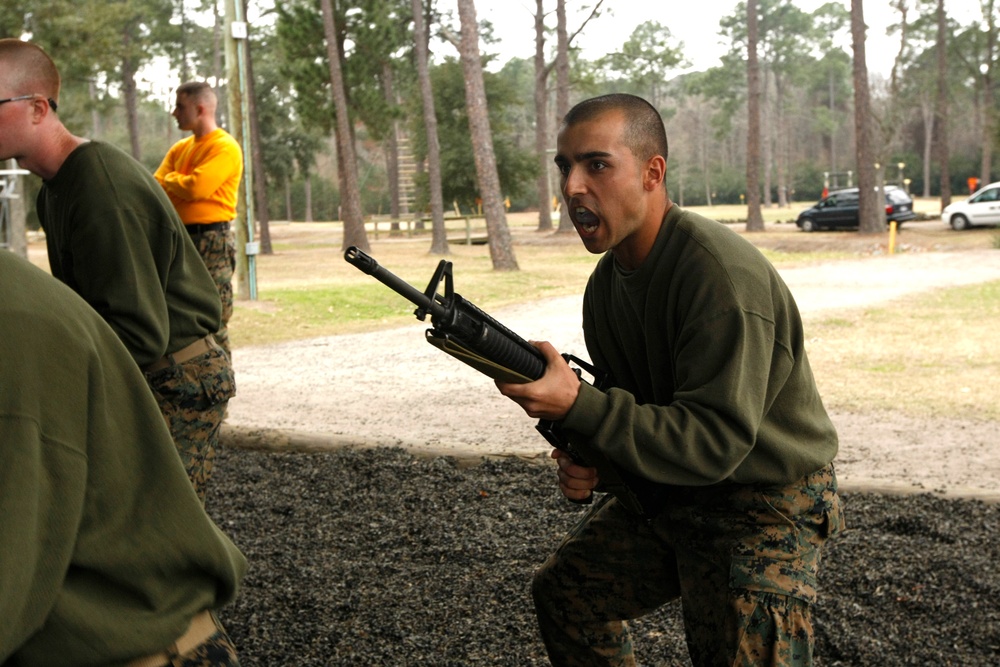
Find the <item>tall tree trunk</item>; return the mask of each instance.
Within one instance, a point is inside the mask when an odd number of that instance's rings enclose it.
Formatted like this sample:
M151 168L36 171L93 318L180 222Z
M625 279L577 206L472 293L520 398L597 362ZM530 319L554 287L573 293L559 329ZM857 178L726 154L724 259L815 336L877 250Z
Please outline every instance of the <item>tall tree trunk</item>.
M178 44L180 52L179 57L179 73L181 84L190 80L189 67L189 36L190 30L186 7L185 0L177 0L178 7L176 11L180 21L180 31Z
M935 132L936 146L935 155L941 170L940 175L940 197L942 210L951 203L950 160L950 150L948 144L948 83L947 60L947 24L944 4L944 0L938 0L936 13L937 21L937 95L935 109Z
M778 129L775 136L776 152L776 168L778 199L778 206L783 209L789 206L788 192L789 188L788 183L788 134L785 130L785 83L781 75L775 74L775 81L776 98L775 113L776 120L775 125Z
M539 213L538 231L550 231L553 226L551 211L549 177L552 167L548 152L549 131L548 112L548 93L547 88L548 70L546 66L544 49L545 39L544 10L544 0L536 0L535 25L535 43L536 47L534 61L535 84L534 93L535 117L535 146L539 161L540 170L537 182Z
M88 79L88 93L91 104L91 137L95 139L103 139L103 130L100 113L97 106L98 97L96 85L94 79Z
M418 80L421 96L427 147L427 167L432 224L432 242L430 253L439 255L450 254L444 220L440 162L440 149L435 104L429 70L429 37L421 0L411 0L413 13Z
M268 192L265 167L263 162L262 147L256 103L252 49L252 40L246 39L246 98L251 137L251 167L250 174L253 178L253 191L256 222L259 226L259 234L260 254L273 254L269 225L269 209ZM243 0L243 16L247 15L247 0ZM254 221L248 221L251 226Z
M306 172L303 174L304 182L304 207L305 205L304 218L305 222L314 222L312 196L311 177L311 173Z
M771 98L770 74L767 67L759 67L761 91L761 103L760 107L761 113L761 171L763 180L762 189L762 207L769 208L773 207L772 193L773 185L772 181L774 160L775 129L772 106L774 102Z
M286 221L290 222L293 220L293 216L291 192L291 179L287 174L284 179L285 207L285 217Z
M331 0L321 0L321 6L331 82L332 93L336 116L336 132L338 153L342 156L344 187L341 194L343 229L343 249L353 246L369 252L370 247L364 225L357 169L357 161L353 143L348 105L344 85L340 55L341 50Z
M127 30L123 35L124 50L125 54L122 61L122 89L125 106L127 128L130 140L131 155L137 160L141 160L141 149L138 123L137 100L137 93L135 77L137 70L137 66L133 57L128 54L131 47L132 37Z
M928 199L931 195L930 185L931 181L931 167L933 156L932 150L935 133L934 132L934 120L935 114L933 104L929 98L922 96L921 103L921 115L923 123L922 177L923 183L923 189L922 196Z
M681 208L685 208L685 170L683 166L678 171L678 204Z
M473 0L458 0L458 8L461 26L461 45L460 54L465 80L466 102L480 193L482 199L491 256L494 270L517 270L518 266L513 251L496 164L488 113L480 56L478 26Z
M836 148L836 127L831 124L829 136L830 148L830 170L831 174L835 174L838 170ZM831 119L835 117L835 92L833 68L831 65L828 72L829 110Z
M398 137L398 121L393 118L385 144L387 178L390 194L390 216L395 226L402 216L401 201L399 144ZM382 75L383 93L388 109L396 106L397 102L394 89L394 77L391 63L387 61L382 64Z
M748 120L746 164L747 217L746 232L765 231L761 210L761 193L759 181L760 174L761 146L760 100L761 94L760 71L757 52L758 42L758 19L757 0L747 0L748 39L748 56L747 60L748 90L747 116Z
M987 28L986 41L986 53L982 70L984 109L982 131L982 152L980 174L980 181L983 186L992 182L992 168L993 150L995 139L997 111L994 102L993 65L997 47L997 30L994 0L983 0L982 7Z
M853 81L855 92L855 107L856 157L858 176L859 198L859 233L864 234L880 233L885 230L885 216L883 203L878 200L876 177L874 161L872 121L865 46L866 34L862 4L862 0L851 0L851 22L853 57Z
M707 129L702 118L698 117L698 124L699 146L700 166L702 173L706 202L707 206L713 206L713 201L711 185L710 172L708 165L708 144Z
M557 41L556 74L557 79L556 92L556 115L560 123L569 110L569 42L566 12L565 0L557 0ZM560 218L557 232L565 233L574 232L575 228L569 215L568 207L563 201L560 210Z
M7 221L0 219L0 223L6 222L7 239L0 238L0 242L6 240L10 251L24 258L28 258L25 196L24 198L24 177L17 174L10 174L5 178L11 189L5 193L11 198L6 200ZM16 160L12 158L5 164L0 161L0 166L13 171L19 169ZM0 230L4 226L0 224Z
M213 18L213 26L212 41L213 45L212 62L212 71L215 77L217 93L220 93L221 83L226 78L223 64L225 48L223 37L225 20L219 8L220 2L212 2ZM217 94L221 114L227 118L227 125L229 116L228 95Z

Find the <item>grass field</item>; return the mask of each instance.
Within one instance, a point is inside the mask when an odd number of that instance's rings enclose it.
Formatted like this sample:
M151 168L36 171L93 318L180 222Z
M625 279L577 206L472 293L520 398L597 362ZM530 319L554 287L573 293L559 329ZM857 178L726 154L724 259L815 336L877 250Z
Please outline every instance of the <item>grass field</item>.
M907 414L926 416L1000 420L1000 345L997 334L1000 329L1000 281L970 286L937 290L909 297L883 305L806 318L807 347L815 375L828 405L842 411L897 410Z

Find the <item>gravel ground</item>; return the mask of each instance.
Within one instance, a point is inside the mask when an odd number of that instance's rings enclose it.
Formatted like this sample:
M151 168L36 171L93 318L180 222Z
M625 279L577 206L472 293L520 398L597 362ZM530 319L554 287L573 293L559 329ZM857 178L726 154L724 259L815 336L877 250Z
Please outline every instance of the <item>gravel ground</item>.
M558 496L551 467L514 458L486 460L477 466L460 465L458 458L418 456L399 448L378 447L315 453L278 453L228 448L221 452L208 501L209 511L246 554L252 564L240 598L221 615L240 651L243 667L364 665L523 666L547 664L535 627L528 588L531 574L582 512ZM887 496L850 492L845 495L849 530L830 544L824 556L820 603L815 607L818 665L958 665L972 667L1000 664L1000 577L995 568L1000 559L1000 508L995 504L922 495ZM632 624L641 665L688 665L677 604Z

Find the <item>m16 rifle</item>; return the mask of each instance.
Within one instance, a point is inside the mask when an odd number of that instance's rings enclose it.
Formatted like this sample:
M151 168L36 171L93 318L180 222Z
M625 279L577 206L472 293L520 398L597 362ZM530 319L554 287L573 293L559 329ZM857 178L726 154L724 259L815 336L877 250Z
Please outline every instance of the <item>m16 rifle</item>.
M414 314L421 322L430 317L432 327L425 332L426 341L495 380L516 383L526 383L542 378L547 363L541 352L530 343L454 291L452 263L445 260L440 261L426 289L422 292L383 267L372 257L353 245L344 252L345 260L363 272L373 277L417 306ZM619 469L596 449L581 442L571 442L559 422L541 419L535 427L553 447L565 451L580 465L597 468L602 489L613 493L630 509L640 515L647 513L645 498L640 498L633 489L649 487L651 483ZM596 387L603 390L608 383L606 375L588 363L570 354L562 354L565 361L580 366L574 369L583 382L580 367L592 376ZM443 280L444 295L437 293ZM592 496L581 502L590 503Z

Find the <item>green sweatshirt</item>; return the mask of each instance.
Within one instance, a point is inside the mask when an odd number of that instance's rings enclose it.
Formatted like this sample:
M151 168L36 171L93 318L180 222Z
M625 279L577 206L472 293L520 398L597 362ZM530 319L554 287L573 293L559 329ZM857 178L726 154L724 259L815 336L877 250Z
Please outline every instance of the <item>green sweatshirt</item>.
M72 152L52 179L45 182L38 196L38 213L45 233L52 274L75 290L111 325L140 367L145 367L165 355L178 350L219 329L221 322L221 304L215 283L164 191L143 166L115 147L98 142L88 142Z
M81 298L50 276L12 253L0 252L0 494L0 663L29 667L81 667L113 665L163 649L183 633L192 617L202 609L217 608L233 599L246 567L245 558L205 513L189 481L159 409L141 373L114 332Z
M612 373L614 387L605 393L584 384L563 426L625 470L660 484L699 486L723 482L788 484L828 464L837 452L837 434L822 404L804 348L802 323L792 295L771 264L755 247L725 226L674 206L667 214L650 255L636 271L625 272L609 252L599 261L588 283L584 299L584 330L587 347L595 366Z

